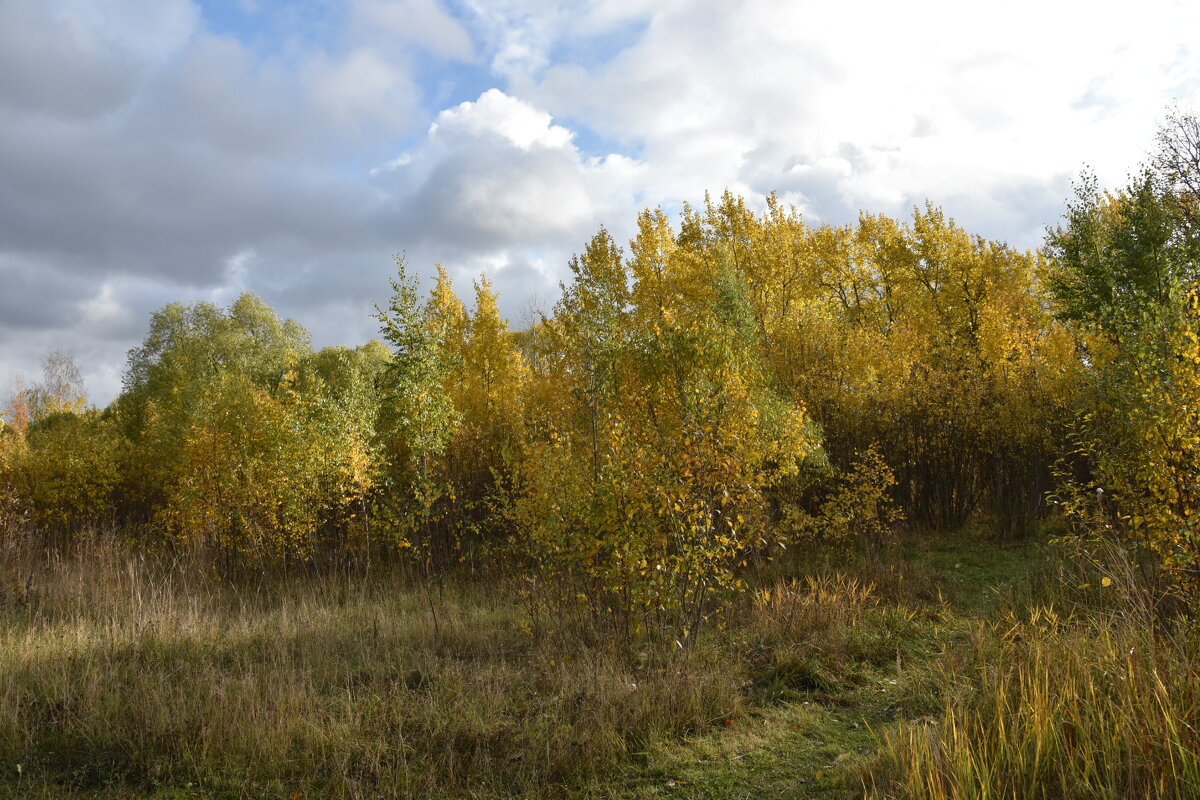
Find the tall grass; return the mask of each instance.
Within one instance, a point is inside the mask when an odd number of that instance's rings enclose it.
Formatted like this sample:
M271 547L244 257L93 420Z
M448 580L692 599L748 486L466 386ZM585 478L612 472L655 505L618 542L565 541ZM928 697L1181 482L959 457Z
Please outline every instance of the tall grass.
M997 621L980 623L968 648L943 663L944 707L939 719L905 724L886 732L884 756L870 780L873 796L939 799L957 798L1194 798L1200 796L1200 633L1192 620L1163 613L1172 606L1147 590L1138 565L1110 547L1101 558L1075 558L1061 563L1057 582L1041 588L1058 603L1015 602Z
M518 605L468 587L450 585L432 595L438 618L435 625L424 588L403 585L403 571L384 567L367 576L341 573L247 577L221 581L199 567L148 558L106 538L64 554L8 550L0 624L0 794L52 797L190 788L207 796L289 797L555 796L556 787L580 783L628 759L655 737L681 735L733 714L742 701L737 675L702 647L692 654L685 670L645 666L603 647L530 637Z
M777 787L826 787L829 796L860 796L859 774L873 797L950 798L1200 797L1200 634L1123 551L1078 553L1048 561L1034 551L971 546L801 559L760 572L758 588L691 646L667 653L644 641L632 650L606 641L600 629L569 613L535 620L519 594L495 580L423 582L394 562L220 573L204 562L152 556L109 535L43 549L0 539L0 797L454 798L659 796L660 786L644 791L631 784L656 773L656 760L699 732L714 748L717 736L783 736L770 758ZM712 787L737 787L712 771L735 768L698 752L688 774Z
M773 700L804 699L808 697L829 698L894 675L927 641L930 634L930 619L940 619L942 607L919 607L906 601L906 591L899 598L870 581L839 571L809 574L799 579L781 581L759 591L744 625L750 650L746 659L759 665L756 674L758 686Z

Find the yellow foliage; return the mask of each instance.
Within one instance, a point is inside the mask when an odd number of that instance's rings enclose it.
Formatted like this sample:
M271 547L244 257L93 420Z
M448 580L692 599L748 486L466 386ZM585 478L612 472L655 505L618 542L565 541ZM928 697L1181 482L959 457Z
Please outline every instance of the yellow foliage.
M1079 452L1089 467L1085 482L1067 473L1059 497L1072 520L1093 534L1118 536L1144 544L1160 556L1166 569L1174 575L1183 593L1194 601L1200 594L1200 354L1200 287L1190 287L1180 313L1147 324L1139 341L1132 337L1098 369L1078 431Z
M0 517L7 516L10 524L25 521L32 523L34 530L44 533L71 532L84 527L112 524L116 507L116 494L123 475L124 443L112 420L95 411L76 413L61 411L32 425L24 436L15 431L0 431Z
M922 524L953 528L982 506L1000 516L1017 514L1011 524L1018 528L1040 512L1076 372L1074 337L1045 310L1039 280L1043 267L1040 256L971 236L933 206L916 210L911 224L864 212L855 226L810 226L772 197L760 218L749 213L740 199L726 193L719 203L708 202L705 216L691 219L695 239L726 248L747 284L766 370L776 388L806 406L822 426L831 461L844 466L874 444L896 472L895 494L910 517Z
M895 482L894 474L876 447L870 447L844 476L840 476L832 490L827 493L813 513L791 503L784 503L782 524L789 534L800 540L811 539L846 545L855 542L876 544L891 535L904 517L902 511L896 507L889 493Z
M318 520L314 476L319 458L298 420L298 407L277 400L241 373L221 372L201 394L177 459L160 517L183 545L216 545L220 550L255 559L284 554L307 555L311 550Z
M581 597L595 613L614 616L628 637L651 628L687 636L719 606L724 593L745 588L737 574L743 563L771 545L767 491L782 477L793 473L818 446L801 407L773 395L761 369L740 281L722 253L706 252L685 227L677 239L661 211L644 213L626 265L602 231L573 269L577 277L544 334L556 347L544 362L535 362L533 384L557 388L558 401L532 414L532 438L523 457L523 493L517 509L527 553L539 564L545 585L557 585L561 596Z

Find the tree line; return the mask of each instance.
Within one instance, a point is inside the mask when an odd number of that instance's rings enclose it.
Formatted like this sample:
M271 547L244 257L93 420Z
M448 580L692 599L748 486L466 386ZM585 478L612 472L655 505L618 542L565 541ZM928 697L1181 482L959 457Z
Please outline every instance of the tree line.
M546 602L571 602L616 622L629 636L652 627L687 636L743 586L746 570L785 549L809 542L877 543L899 525L950 531L976 519L1007 537L1025 536L1052 513L1078 535L1117 537L1154 552L1184 591L1196 595L1200 576L1200 293L1197 288L1200 130L1195 117L1175 113L1162 128L1157 156L1121 190L1104 191L1087 178L1041 250L1024 252L970 233L929 203L905 220L865 212L851 225L812 224L773 195L759 214L731 192L684 210L675 225L662 210L644 210L626 248L602 228L573 260L559 300L526 330L511 330L484 275L468 307L441 266L427 295L403 258L378 317L382 341L313 350L307 331L250 294L229 306L171 304L153 315L144 343L130 352L120 396L106 409L87 408L75 365L59 353L48 358L43 381L14 395L0 434L0 523L8 535L67 537L87 527L114 526L149 546L187 549L228 565L377 554L410 559L427 574L503 562Z

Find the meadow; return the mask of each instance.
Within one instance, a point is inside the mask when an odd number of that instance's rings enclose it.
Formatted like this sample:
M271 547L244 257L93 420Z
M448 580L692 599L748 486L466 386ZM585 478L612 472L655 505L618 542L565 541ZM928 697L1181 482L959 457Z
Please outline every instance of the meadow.
M1001 544L969 530L960 536L915 536L884 549L810 554L771 565L738 605L685 651L673 645L628 652L569 614L542 628L502 579L461 574L428 585L401 562L304 566L215 577L209 565L134 550L110 533L51 551L7 545L0 625L0 793L10 797L147 798L451 797L480 798L1190 797L1200 786L1200 636L1145 590L1144 575L1115 548L1085 558L1043 544Z

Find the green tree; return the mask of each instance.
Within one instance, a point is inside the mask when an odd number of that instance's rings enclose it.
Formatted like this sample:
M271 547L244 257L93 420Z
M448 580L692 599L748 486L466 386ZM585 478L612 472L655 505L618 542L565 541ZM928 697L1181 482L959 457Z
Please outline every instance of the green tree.
M449 511L455 500L445 455L462 421L449 388L461 363L466 314L442 269L429 302L420 303L417 276L411 275L403 258L396 257L397 277L391 280L392 293L386 308L376 307L382 335L392 348L392 358L384 374L384 429L393 469L389 476L388 496L393 504L387 518L398 545L412 548L426 569L449 560L457 545L448 532Z
M1077 411L1074 452L1062 465L1059 495L1070 517L1082 532L1123 537L1157 552L1190 599L1200 598L1200 449L1200 286L1200 242L1192 218L1197 163L1182 157L1200 144L1173 140L1196 130L1195 121L1172 119L1159 140L1178 147L1160 152L1157 171L1147 167L1120 193L1098 193L1092 180L1082 182L1067 215L1067 224L1048 235L1055 271L1050 284L1059 315L1079 326L1086 347L1082 359L1086 380Z

